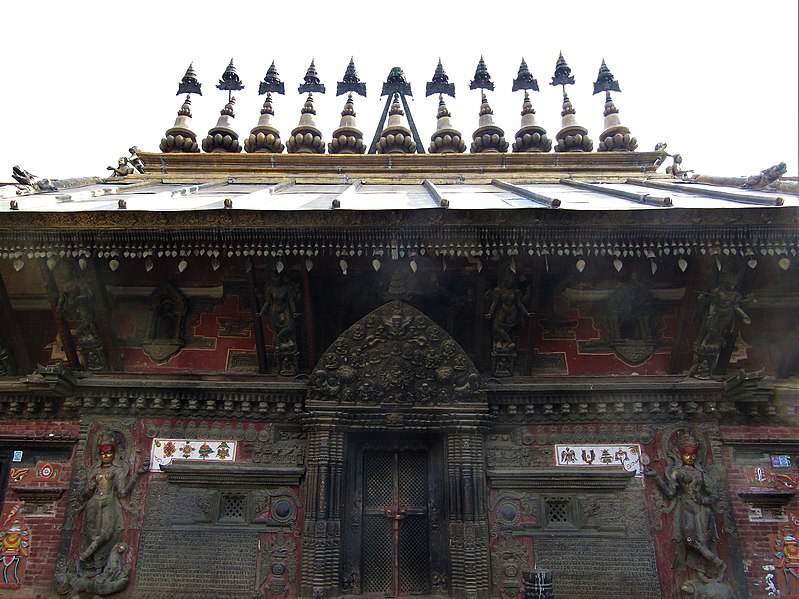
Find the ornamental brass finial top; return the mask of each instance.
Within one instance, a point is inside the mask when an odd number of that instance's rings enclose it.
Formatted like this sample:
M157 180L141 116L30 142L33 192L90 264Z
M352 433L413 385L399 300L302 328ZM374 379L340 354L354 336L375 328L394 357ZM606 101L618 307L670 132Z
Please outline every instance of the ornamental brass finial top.
M305 102L301 110L301 114L311 114L315 116L316 112L313 105L313 96L311 92L309 92Z
M280 79L279 74L276 68L274 60L267 71L263 81L259 85L259 96L269 92L281 94L285 94L285 88L284 84Z
M390 71L386 81L383 85L380 97L397 93L403 95L412 96L411 86L406 79L402 68L398 67L393 67Z
M449 83L449 79L442 65L441 59L439 58L438 63L431 81L426 84L426 97L436 93L449 95L451 97L455 98L455 87L454 83Z
M397 115L404 116L404 112L402 109L400 102L399 96L396 92L393 97L391 105L389 115Z
M532 75L524 58L522 58L517 77L513 82L512 91L523 90L530 90L539 91L539 87L537 81Z
M529 93L525 88L525 92L521 116L524 116L528 114L535 114L535 109L534 111L529 95Z
M178 112L178 116L184 116L190 118L192 117L190 106L191 104L190 95L187 95L186 99L181 107Z
M321 83L316 70L313 58L304 77L304 83L298 87L298 93L307 93L314 92L325 93L325 86Z
M267 91L265 100L261 110L259 114L264 114L275 115L274 110L272 105L272 101L271 92Z
M198 95L202 95L201 88L201 83L198 82L195 72L193 68L193 63L191 63L185 73L180 83L176 95L196 93Z
M603 91L608 92L612 91L621 92L618 82L615 79L612 73L610 72L603 58L598 74L597 81L593 83L594 90L593 95Z
M442 93L439 96L439 104L437 114L438 119L445 117L452 117L445 102Z
M341 113L342 117L346 116L350 116L355 117L356 113L354 108L354 104L352 96L352 93L349 93L343 109Z
M231 60L224 72L216 87L221 90L225 90L230 92L244 89L244 86L236 72L236 69L233 63L232 57Z
M551 82L552 86L562 85L562 86L574 84L575 82L574 78L571 74L571 69L567 64L561 52L557 61L554 75Z
M481 104L479 112L479 116L490 115L494 114L492 109L488 101L487 97L483 91L481 91Z
M221 115L230 117L235 118L234 109L234 105L236 101L235 97L231 97L228 102L225 106L220 112Z
M347 92L354 92L366 98L366 84L360 81L352 56L347 67L342 81L338 82L336 96L341 95Z
M481 56L474 76L474 80L470 83L470 89L487 89L493 91L495 87L493 83L490 79L490 75L484 61L483 57Z

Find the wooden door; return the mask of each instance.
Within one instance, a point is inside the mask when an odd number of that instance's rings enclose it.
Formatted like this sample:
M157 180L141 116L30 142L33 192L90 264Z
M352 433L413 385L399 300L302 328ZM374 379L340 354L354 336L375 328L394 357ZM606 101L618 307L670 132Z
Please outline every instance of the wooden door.
M343 590L356 594L398 597L441 593L445 578L443 535L441 531L441 489L435 452L428 445L416 443L367 442L358 447L354 461L347 470L352 476L345 520L347 562L358 565L358 576L352 587ZM346 568L342 578L347 579Z

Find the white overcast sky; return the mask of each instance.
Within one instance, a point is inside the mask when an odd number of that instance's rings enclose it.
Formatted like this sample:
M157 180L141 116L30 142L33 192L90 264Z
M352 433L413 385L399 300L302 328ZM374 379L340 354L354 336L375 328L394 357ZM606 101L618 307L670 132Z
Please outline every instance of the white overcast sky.
M798 174L798 5L797 0L660 2L632 1L423 2L415 0L298 2L58 1L19 0L3 4L0 27L0 181L10 181L11 167L17 164L41 177L56 178L104 174L134 144L144 151L157 151L161 137L171 125L183 99L174 95L188 64L193 61L204 95L193 99L193 129L200 140L215 123L227 95L215 87L231 56L246 87L237 94L235 128L243 138L256 123L263 98L257 95L258 84L273 59L286 86L286 95L274 98L275 123L284 141L297 124L304 97L296 92L312 57L328 94L315 96L316 122L327 142L338 123L345 98L334 93L352 55L369 97L356 97L358 124L369 144L384 104L378 93L391 67L401 66L413 88L412 113L426 146L434 130L437 97L423 95L440 56L458 97L448 101L454 126L469 140L477 125L480 94L468 88L482 54L497 89L488 94L496 119L510 142L519 126L522 93L510 90L523 56L542 89L531 96L538 120L553 139L560 126L561 91L549 85L560 50L571 68L577 84L567 88L580 122L598 145L605 94L591 95L602 58L620 83L622 94L613 94L622 120L639 140L639 150L652 150L657 142L668 142L668 152L681 153L684 166L706 174L746 176L784 160L790 176Z

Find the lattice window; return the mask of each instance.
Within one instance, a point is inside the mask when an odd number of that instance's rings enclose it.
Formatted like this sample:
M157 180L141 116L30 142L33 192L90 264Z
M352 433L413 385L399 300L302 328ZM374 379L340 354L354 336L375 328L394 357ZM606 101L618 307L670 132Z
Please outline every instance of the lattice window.
M237 522L244 523L246 520L246 495L238 493L226 493L221 496L219 515L219 521L226 522Z
M547 519L549 524L571 524L571 502L568 498L558 497L554 497L546 499L547 513Z

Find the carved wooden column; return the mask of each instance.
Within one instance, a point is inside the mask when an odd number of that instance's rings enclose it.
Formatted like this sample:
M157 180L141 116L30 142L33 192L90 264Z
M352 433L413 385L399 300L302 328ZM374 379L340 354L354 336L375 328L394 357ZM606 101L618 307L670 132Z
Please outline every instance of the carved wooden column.
M305 515L301 585L302 597L313 598L331 597L338 595L340 547L341 543L341 528L339 495L342 483L343 445L343 433L337 429L335 414L318 414L310 417L306 427L309 432L308 455L308 469L305 492Z
M489 576L488 527L486 481L484 465L484 444L482 427L473 423L468 426L461 425L447 437L447 450L449 498L448 514L452 580L450 589L452 596L465 599L490 597Z

